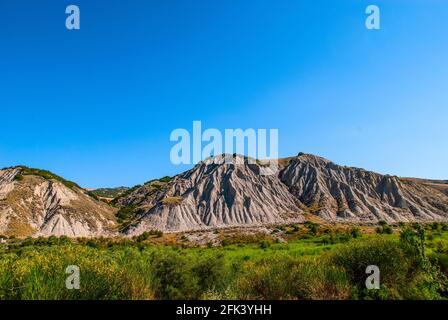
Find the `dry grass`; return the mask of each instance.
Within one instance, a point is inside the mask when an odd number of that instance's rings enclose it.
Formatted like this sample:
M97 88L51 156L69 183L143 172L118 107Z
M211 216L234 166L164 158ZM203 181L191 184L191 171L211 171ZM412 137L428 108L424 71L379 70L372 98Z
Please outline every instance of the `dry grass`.
M178 205L182 203L182 197L167 197L162 200L162 202L163 204L168 205Z

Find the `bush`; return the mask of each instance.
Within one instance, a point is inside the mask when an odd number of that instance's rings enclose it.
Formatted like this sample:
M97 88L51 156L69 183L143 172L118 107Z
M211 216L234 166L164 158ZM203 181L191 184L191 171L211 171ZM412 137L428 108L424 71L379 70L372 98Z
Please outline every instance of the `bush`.
M156 254L152 262L151 268L152 288L157 299L198 299L199 288L198 279L192 276L189 264L186 258L174 252L169 251Z
M149 232L143 232L143 233L135 237L134 238L135 241L139 243L144 241L148 239L150 235Z
M168 176L164 176L166 177L162 177L162 178L158 180L161 182L162 182L166 183L171 181L172 179L172 178Z
M117 219L119 223L122 223L130 219L133 215L135 208L135 206L125 206L127 207L120 208L118 212L116 214Z
M201 295L208 291L219 289L223 289L222 288L226 281L226 275L224 255L220 253L214 254L205 255L200 259L196 262L192 268L192 272L194 276L198 279L197 282Z
M269 241L265 240L261 240L259 243L260 248L265 249L269 247L270 245Z
M380 226L383 226L381 227L386 226L389 224L386 222L386 221L382 220L378 222Z
M379 222L380 226L376 228L376 232L380 234L392 234L393 232L393 230L391 226L386 223L388 222L382 221Z
M307 221L303 224L309 229L309 232L313 235L317 235L317 233L320 227L319 224L315 223L311 221Z
M331 256L330 261L337 266L341 267L346 271L349 278L355 286L357 291L361 298L366 296L368 291L365 285L365 281L367 277L366 272L366 268L370 265L376 265L380 269L381 277L381 287L392 288L389 293L391 298L400 298L400 295L396 293L402 287L406 285L409 268L409 262L398 242L389 240L378 239L366 242L358 243L351 243L340 249Z
M93 192L91 191L87 191L86 194L95 200L100 201L99 197Z
M159 230L149 230L151 231L146 231L139 235L133 237L134 240L139 243L144 241L148 239L152 236L159 238L163 236L163 232Z
M228 239L223 239L221 242L221 246L229 246L231 243L232 242Z
M362 236L362 234L359 228L357 227L353 227L350 231L351 236L356 239L357 238L363 237Z

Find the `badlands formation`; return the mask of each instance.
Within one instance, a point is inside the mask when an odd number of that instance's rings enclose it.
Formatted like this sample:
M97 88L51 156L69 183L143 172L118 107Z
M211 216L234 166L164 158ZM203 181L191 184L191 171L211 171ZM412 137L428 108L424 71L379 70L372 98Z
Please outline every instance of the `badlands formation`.
M375 173L364 169L341 166L318 156L300 153L297 157L279 159L280 168L276 174L270 175L259 174L266 163L249 161L241 156L234 156L234 163L226 163L222 155L200 162L193 168L170 179L153 180L145 184L120 193L116 198L106 203L78 186L46 171L17 167L0 170L0 234L17 236L66 235L71 237L88 236L136 235L154 229L171 232L242 226L258 226L272 224L300 223L305 220L304 213L311 213L329 221L345 221L355 223L376 223L382 220L389 222L413 222L448 221L448 182L441 180L437 181L403 178ZM116 216L120 216L120 212L127 212L125 221L117 222Z

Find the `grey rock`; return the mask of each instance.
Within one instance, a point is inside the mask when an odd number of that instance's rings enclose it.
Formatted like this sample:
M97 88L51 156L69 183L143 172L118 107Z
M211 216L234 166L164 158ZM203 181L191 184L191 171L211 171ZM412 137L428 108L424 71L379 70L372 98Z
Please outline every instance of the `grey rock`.
M138 234L149 229L157 229L167 231L180 231L221 227L251 225L260 225L274 223L284 223L290 221L303 221L299 204L294 197L276 175L268 176L260 175L261 164L250 164L245 157L235 156L233 163L225 163L223 155L202 162L192 169L175 177L169 184L163 195L158 197L154 206L146 210L137 210L137 220L123 231L127 234Z
M283 183L288 186L291 192L304 204L315 209L315 213L325 219L336 220L366 222L375 222L382 220L390 222L433 221L448 220L448 197L440 191L422 184L392 176L380 174L358 168L339 166L323 158L307 154L302 154L291 159L288 165L282 169L279 176Z

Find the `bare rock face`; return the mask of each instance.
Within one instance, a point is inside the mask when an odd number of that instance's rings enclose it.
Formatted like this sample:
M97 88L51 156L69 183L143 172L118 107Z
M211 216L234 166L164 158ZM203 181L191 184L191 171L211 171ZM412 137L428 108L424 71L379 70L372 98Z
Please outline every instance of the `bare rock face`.
M314 210L317 215L330 220L337 220L367 222L375 222L382 220L390 222L431 221L448 220L448 197L440 191L422 184L392 176L383 175L357 168L346 167L337 165L323 158L307 154L301 154L293 159L282 169L279 175L280 179L301 202Z
M241 156L234 156L232 163L226 163L225 155L214 157L198 164L194 168L175 177L151 181L123 192L111 202L126 213L121 231L128 235L134 235L154 229L165 231L186 231L225 227L254 227L271 224L301 223L304 219L304 212L313 213L329 221L376 222L383 220L390 222L437 221L448 221L448 197L446 193L446 181L403 178L375 173L363 169L341 166L323 158L302 153L295 157L279 159L279 172L272 175L261 174L267 162L251 161ZM16 167L0 170L0 234L20 236L56 235L79 236L106 236L117 235L115 214L117 210L105 203L95 200L75 184L44 170Z
M149 199L149 205L137 208L137 220L123 231L128 234L138 234L151 229L157 229L167 231L181 231L217 227L251 225L259 225L271 223L284 223L290 221L303 221L299 204L294 197L276 175L266 176L260 175L261 166L257 164L251 164L244 158L240 156L235 156L232 164L225 163L223 155L207 160L197 165L192 169L175 177L168 185L165 192Z
M96 200L87 195L77 187L70 188L59 181L36 175L23 175L20 167L0 170L0 234L19 236L45 236L54 235L59 236L64 235L72 237L109 235L115 223L114 209L106 204Z

